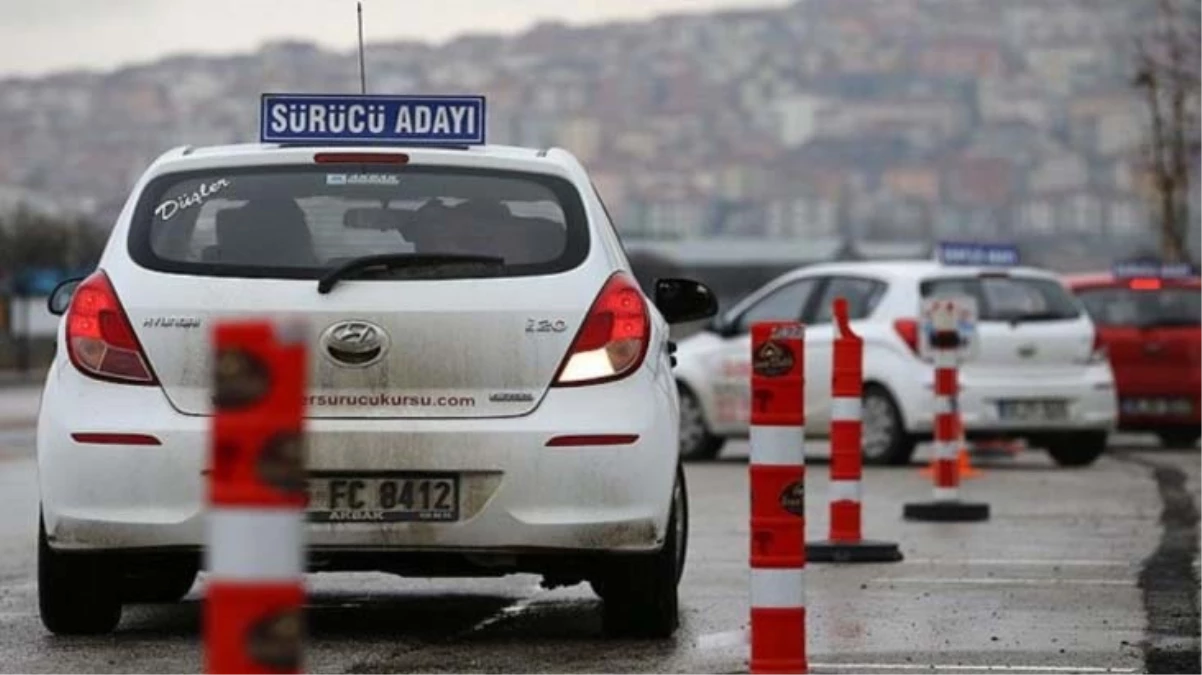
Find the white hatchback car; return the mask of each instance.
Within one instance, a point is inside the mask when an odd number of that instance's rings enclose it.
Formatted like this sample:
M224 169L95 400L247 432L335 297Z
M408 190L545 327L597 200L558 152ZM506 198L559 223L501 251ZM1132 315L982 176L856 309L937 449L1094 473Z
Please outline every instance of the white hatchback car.
M831 322L832 301L840 295L848 299L853 328L864 340L863 454L868 463L903 464L909 462L917 443L931 438L934 413L933 366L918 357L918 314L922 297L938 293L964 293L977 299L979 353L960 370L962 418L968 438L1023 438L1046 449L1062 465L1089 465L1102 453L1117 416L1113 376L1091 320L1054 274L1036 269L952 266L930 261L828 263L806 267L773 280L712 321L707 329L680 342L676 375L681 392L681 454L686 458L713 458L729 437L745 437L748 431L749 326L762 320L800 320L807 324L805 347L807 437L826 437L829 428L833 326Z
M686 489L678 458L678 405L667 324L713 316L717 303L706 287L686 280L660 280L651 303L636 283L617 235L582 166L568 152L482 145L456 148L253 144L237 146L175 149L157 159L133 189L94 274L55 293L51 307L65 312L38 422L37 443L40 489L39 598L43 623L55 633L105 632L117 627L123 602L179 600L193 585L204 540L205 469L211 416L210 334L219 318L303 318L309 327L309 384L306 426L310 483L309 562L316 570L379 570L418 576L496 576L517 572L541 574L550 586L589 581L604 601L604 626L611 633L649 637L670 635L677 627L677 586L684 565L688 524ZM332 504L331 476L389 477L390 491L421 488L430 471L453 479L446 499ZM384 522L355 522L357 505L383 515Z

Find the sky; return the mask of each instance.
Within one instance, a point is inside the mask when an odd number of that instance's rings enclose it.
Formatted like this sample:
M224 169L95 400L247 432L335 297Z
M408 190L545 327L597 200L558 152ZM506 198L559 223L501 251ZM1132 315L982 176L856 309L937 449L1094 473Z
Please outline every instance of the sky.
M104 71L177 53L223 54L255 50L262 42L283 39L305 39L333 49L352 49L356 41L355 0L0 0L0 76L35 76L63 70L86 69ZM438 43L462 33L516 32L541 21L556 20L571 24L646 18L660 14L783 5L783 0L363 0L365 42L410 38Z

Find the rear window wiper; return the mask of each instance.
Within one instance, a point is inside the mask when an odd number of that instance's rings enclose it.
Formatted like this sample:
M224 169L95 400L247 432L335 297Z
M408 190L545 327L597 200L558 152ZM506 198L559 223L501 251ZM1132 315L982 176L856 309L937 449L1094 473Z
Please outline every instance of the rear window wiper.
M494 256L447 253L390 253L365 256L353 259L334 267L320 277L317 290L321 294L327 294L339 280L357 276L368 270L385 270L409 267L432 267L451 264L476 264L494 266L504 265L504 259Z

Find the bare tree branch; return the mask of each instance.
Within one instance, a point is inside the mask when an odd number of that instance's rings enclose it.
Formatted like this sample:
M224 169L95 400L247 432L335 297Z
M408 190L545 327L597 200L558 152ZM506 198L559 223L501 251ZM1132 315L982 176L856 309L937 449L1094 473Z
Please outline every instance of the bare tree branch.
M1153 31L1135 38L1136 73L1132 84L1144 92L1150 118L1150 135L1147 145L1148 161L1157 195L1157 219L1163 257L1172 261L1188 260L1189 195L1192 187L1191 175L1199 145L1198 92L1197 26L1175 0L1158 0Z

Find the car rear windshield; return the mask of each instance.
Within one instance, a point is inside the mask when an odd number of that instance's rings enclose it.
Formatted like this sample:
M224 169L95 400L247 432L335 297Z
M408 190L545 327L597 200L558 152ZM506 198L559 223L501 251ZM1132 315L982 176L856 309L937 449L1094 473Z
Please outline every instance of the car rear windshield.
M259 167L172 174L155 179L144 192L136 209L129 245L133 259L145 267L167 272L213 276L237 276L314 279L333 267L363 256L389 254L484 256L503 260L501 264L426 264L390 271L384 278L444 278L525 276L561 272L579 265L587 255L590 237L579 192L567 180L537 173L424 166L349 166Z
M1136 290L1120 287L1101 287L1079 290L1078 296L1095 322L1101 325L1126 326L1199 326L1202 322L1202 291L1194 288L1163 288L1159 290Z
M978 319L982 321L1051 321L1077 319L1082 311L1067 290L1056 280L1040 277L1008 276L980 276L976 277L949 277L925 280L921 285L922 297L928 297L940 294L963 294L974 298L977 303Z

